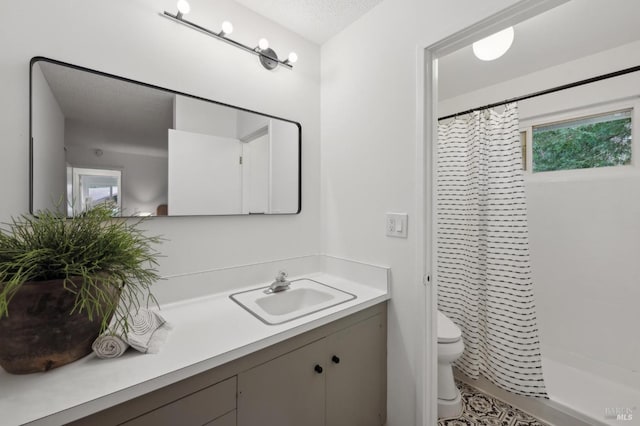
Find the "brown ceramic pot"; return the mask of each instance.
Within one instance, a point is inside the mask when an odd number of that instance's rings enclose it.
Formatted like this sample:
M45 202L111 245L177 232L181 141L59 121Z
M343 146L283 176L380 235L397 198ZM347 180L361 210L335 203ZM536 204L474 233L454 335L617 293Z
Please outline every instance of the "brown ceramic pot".
M99 334L102 318L94 318L91 322L85 313L70 314L74 304L75 295L63 287L64 280L53 280L51 281L36 281L24 283L9 303L8 316L0 318L0 366L9 373L22 374L46 371L74 361L90 353L92 343ZM80 286L81 277L71 279L76 286ZM114 290L113 297L119 297L119 292Z

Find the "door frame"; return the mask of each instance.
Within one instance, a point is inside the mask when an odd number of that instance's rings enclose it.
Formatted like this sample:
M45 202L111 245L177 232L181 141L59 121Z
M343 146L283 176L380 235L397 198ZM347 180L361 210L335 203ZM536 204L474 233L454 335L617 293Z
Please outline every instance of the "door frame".
M425 288L421 322L426 325L421 333L421 380L417 380L417 419L422 419L421 424L427 426L437 425L437 284L438 280L435 237L437 230L435 213L436 197L434 189L437 154L438 90L438 58L442 57L505 28L531 18L556 7L571 0L520 0L507 8L437 42L426 47L420 46L417 50L417 97L416 101L417 135L416 157L417 161L416 173L417 201L416 206L418 219L416 261L416 281L422 283Z
M116 178L118 190L116 206L118 212L122 213L122 195L123 191L122 182L122 169L112 168L86 167L78 167L68 165L66 170L70 169L72 178L71 187L71 200L68 200L68 207L72 208L72 215L76 215L81 213L87 209L83 192L82 176L111 177Z

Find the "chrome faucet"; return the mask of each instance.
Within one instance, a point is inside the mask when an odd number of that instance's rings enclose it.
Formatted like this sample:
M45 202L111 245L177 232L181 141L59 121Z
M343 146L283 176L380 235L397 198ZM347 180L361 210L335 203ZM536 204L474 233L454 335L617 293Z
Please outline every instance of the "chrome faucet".
M275 281L270 285L268 289L265 290L265 293L269 294L283 291L288 289L290 285L290 281L286 279L288 275L286 271L279 271L277 276L275 277Z

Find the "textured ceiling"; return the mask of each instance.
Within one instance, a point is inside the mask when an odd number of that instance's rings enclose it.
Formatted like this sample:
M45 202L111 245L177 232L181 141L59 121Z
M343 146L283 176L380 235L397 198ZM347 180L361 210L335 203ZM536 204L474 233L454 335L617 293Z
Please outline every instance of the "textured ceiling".
M239 3L272 20L309 40L318 44L322 44L330 38L358 19L383 0L235 0Z
M515 26L515 38L511 49L502 57L494 61L484 62L474 57L471 45L444 57L439 60L439 99L447 99L566 62L635 41L640 39L640 0L617 0L613 2L600 0L573 0Z
M106 130L110 129L137 136L138 145L142 148L160 148L166 150L166 129L172 127L173 119L173 94L120 80L108 78L95 74L46 62L38 62L66 120L96 129Z

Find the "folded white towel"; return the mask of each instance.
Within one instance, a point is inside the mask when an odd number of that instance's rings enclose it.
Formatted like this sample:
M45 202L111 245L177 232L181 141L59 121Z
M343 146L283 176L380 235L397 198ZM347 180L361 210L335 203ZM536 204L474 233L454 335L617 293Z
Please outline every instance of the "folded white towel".
M129 331L124 337L127 343L137 350L144 353L155 353L159 352L159 348L167 337L167 327L165 319L156 312L145 309L140 309L137 313L129 318Z
M92 345L92 349L99 358L114 358L122 356L129 346L143 353L158 353L162 345L166 339L170 328L165 319L156 312L142 308L141 307L135 314L131 312L128 319L129 329L126 333L120 328L113 330L109 330L97 338Z
M108 333L99 336L92 344L92 349L99 358L107 359L112 358L116 358L124 354L124 353L130 346L118 336Z

